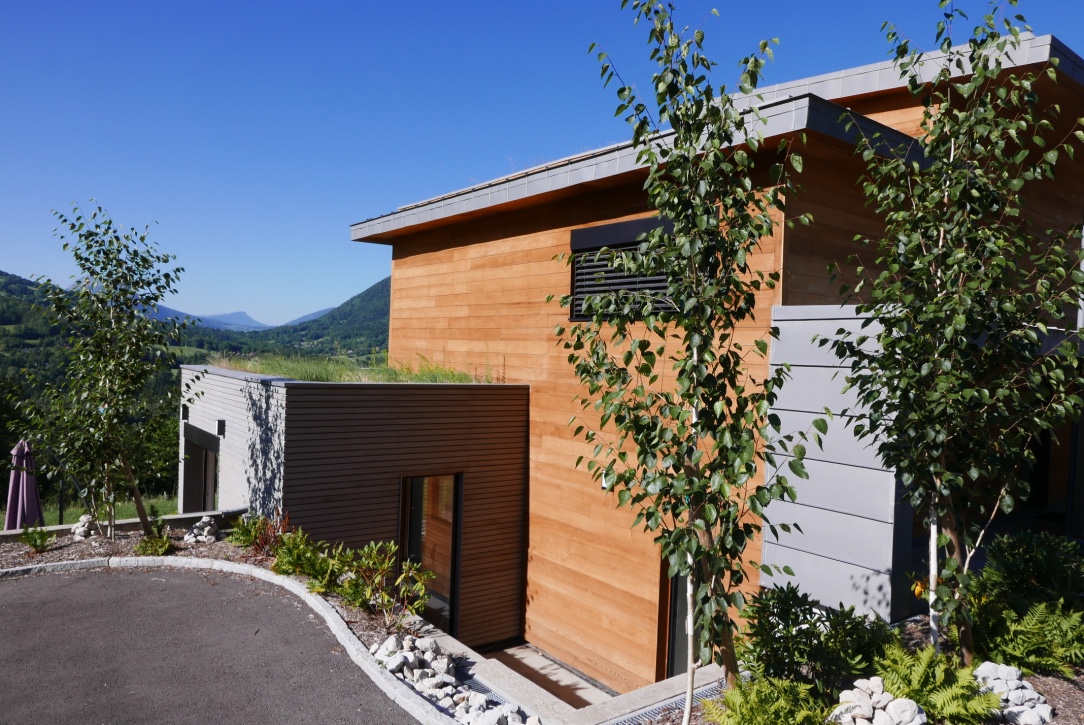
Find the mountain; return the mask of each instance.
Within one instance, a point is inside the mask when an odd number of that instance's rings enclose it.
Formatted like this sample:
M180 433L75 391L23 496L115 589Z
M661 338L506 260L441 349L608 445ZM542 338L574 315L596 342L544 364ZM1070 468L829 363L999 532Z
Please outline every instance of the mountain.
M388 324L390 309L390 276L315 319L299 323L246 334L246 338L256 342L271 343L287 346L312 354L339 354L368 355L374 348L386 350L388 338Z
M215 328L236 331L253 331L269 329L271 326L256 321L245 312L240 311L231 313L212 315L205 315L200 317L202 325Z
M199 327L237 332L243 332L268 329L271 327L253 319L246 312L237 312L220 315L197 316L162 305L159 305L157 313L153 315L155 319L177 318L182 319L186 316L193 319L199 318Z
M319 311L308 314L283 324L286 326L295 325L317 319L337 308L331 307Z

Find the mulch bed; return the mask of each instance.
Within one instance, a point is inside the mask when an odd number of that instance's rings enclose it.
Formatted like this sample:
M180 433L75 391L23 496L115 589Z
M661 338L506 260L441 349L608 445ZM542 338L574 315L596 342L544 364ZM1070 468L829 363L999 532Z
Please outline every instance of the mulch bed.
M0 543L0 569L4 569L48 563L119 556L135 556L135 546L142 537L140 532L119 532L115 541L95 537L77 542L69 535L60 537L50 549L37 555L21 542ZM1027 678L1039 693L1045 696L1057 714L1053 722L1062 725L1084 725L1084 671L1079 671L1074 680L1035 674ZM225 540L214 543L187 544L183 542L184 530L170 529L169 535L175 546L174 556L223 559L270 569L271 558L258 556ZM325 599L333 606L361 642L370 645L383 640L388 633L383 621L369 612L348 606L338 597L325 595ZM920 616L904 622L900 629L905 645L918 648L928 640L928 623ZM651 725L680 725L682 718L682 710L674 710L653 721ZM699 706L694 707L692 721L694 725L705 725Z
M0 542L0 570L49 563L111 557L136 557L135 546L142 538L142 532L118 532L115 541L98 537L77 541L70 535L62 536L46 551L36 555L22 542ZM183 543L184 529L169 529L168 534L174 545L172 556L217 559L247 564L270 570L272 558L255 555L250 549L238 547L226 540L210 543ZM323 595L332 605L361 642L368 646L384 640L389 634L382 619L367 611L349 606L336 596Z

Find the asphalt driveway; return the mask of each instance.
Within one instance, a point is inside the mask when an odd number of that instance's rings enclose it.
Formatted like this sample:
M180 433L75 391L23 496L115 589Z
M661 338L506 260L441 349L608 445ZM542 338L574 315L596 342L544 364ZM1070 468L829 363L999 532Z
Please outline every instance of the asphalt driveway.
M350 659L319 617L292 594L263 581L207 570L110 570L38 575L0 582L0 723L363 723L405 725L417 723L383 694Z

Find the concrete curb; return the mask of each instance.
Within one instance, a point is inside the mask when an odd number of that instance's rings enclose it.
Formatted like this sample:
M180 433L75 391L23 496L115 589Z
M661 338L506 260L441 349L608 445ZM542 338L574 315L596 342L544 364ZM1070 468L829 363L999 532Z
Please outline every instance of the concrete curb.
M0 569L0 580L33 574L53 572L81 570L99 568L107 568L109 564L109 558L92 559L50 563L5 569Z
M313 611L322 616L328 627L353 660L378 687L396 704L423 725L461 725L380 666L331 605L321 597L311 593L298 580L276 574L260 567L222 560L185 557L112 557L97 559L54 563L0 570L0 580L31 574L101 568L168 568L212 570L256 578L282 587L303 600Z

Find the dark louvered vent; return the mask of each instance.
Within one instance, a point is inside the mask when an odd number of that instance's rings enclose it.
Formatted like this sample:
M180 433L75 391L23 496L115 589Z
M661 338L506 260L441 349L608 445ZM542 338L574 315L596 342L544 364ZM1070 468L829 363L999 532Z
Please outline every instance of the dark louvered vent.
M571 249L573 256L571 287L572 291L571 320L584 320L583 305L587 296L619 291L646 291L665 292L667 284L666 276L631 276L615 270L609 263L608 254L598 255L603 247L616 251L635 249L637 236L660 226L672 228L672 223L654 218L649 218L574 230L571 233Z

